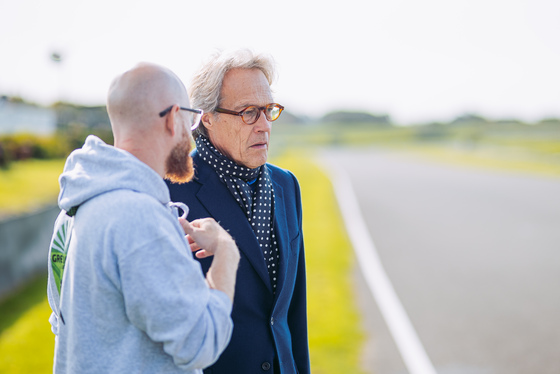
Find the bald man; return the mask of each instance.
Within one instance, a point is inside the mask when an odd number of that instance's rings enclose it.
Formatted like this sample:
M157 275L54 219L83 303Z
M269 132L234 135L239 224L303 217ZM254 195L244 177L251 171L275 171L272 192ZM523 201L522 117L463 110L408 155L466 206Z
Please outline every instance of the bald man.
M56 222L49 255L48 298L53 312L50 319L55 337L54 373L202 373L201 369L215 362L230 340L232 329L231 314L239 252L232 238L212 218L188 222L182 218L178 219L179 205L185 218L189 208L183 204L171 202L163 177L180 182L187 182L193 176L192 161L189 156L191 132L198 124L201 112L190 108L187 92L178 77L167 69L152 64L140 64L116 78L109 89L107 106L116 145L110 146L94 136L88 136L83 147L70 154L60 179L59 205L62 210ZM199 263L192 258L191 250L200 258L213 256L212 267L204 280Z

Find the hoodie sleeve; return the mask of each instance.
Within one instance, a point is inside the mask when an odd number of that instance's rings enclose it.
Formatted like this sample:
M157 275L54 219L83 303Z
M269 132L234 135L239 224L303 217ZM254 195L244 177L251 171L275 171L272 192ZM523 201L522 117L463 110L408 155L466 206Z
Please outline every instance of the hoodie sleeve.
M171 221L172 217L154 217L153 212L150 222L159 222L154 233L154 225L137 222L136 237L126 254L119 256L118 262L122 291L127 316L136 327L145 332L154 341L162 343L164 351L172 357L176 365L185 370L199 369L207 367L216 361L229 342L233 327L230 316L233 304L223 292L209 289L203 276L199 264L193 259L184 236L177 232L178 223Z

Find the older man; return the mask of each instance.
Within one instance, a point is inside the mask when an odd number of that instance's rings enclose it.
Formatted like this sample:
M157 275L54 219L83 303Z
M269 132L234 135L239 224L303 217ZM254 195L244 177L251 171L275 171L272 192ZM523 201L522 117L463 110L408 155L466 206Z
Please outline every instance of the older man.
M58 203L62 210L56 222L49 257L49 302L53 311L50 321L56 336L54 373L202 373L201 369L213 363L229 342L232 330L231 311L239 252L231 237L212 219L192 221L179 220L162 177L183 182L188 181L193 173L189 155L191 131L198 123L201 111L190 109L186 90L177 76L167 69L152 64L140 64L115 79L109 91L107 104L116 146L110 146L93 136L88 137L83 147L70 154L60 179L61 189ZM191 251L197 251L198 258L213 255L211 268L204 279L199 264L192 258Z
M290 373L309 373L309 361L307 331L305 270L300 192L298 182L292 173L267 163L268 150L272 125L284 108L273 100L270 87L274 74L271 58L244 50L215 54L195 75L191 88L191 98L194 105L205 110L201 125L194 133L197 148L193 156L195 167L195 177L192 182L184 185L169 184L173 200L189 203L189 218L213 217L232 235L240 249L241 256L232 315L234 326L231 342L217 362L204 372L213 374ZM209 260L200 260L205 272L210 266Z

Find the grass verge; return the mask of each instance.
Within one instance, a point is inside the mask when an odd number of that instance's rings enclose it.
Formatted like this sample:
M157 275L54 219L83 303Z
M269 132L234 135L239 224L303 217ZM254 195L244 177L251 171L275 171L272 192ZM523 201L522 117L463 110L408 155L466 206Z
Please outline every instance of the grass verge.
M29 283L22 291L3 301L0 305L0 347L0 374L7 374L48 373L52 371L54 347L54 336L50 330L48 319L50 315L50 309L46 296L46 276L40 276Z
M394 147L394 151L424 158L441 163L473 168L514 173L521 173L553 177L560 177L560 160L557 156L553 157L549 155L533 152L529 149L512 149L504 147L486 146L482 146L472 149L468 149L439 145L431 145L409 144L410 145Z
M0 217L14 215L34 210L39 206L49 203L55 202L59 191L58 177L62 173L65 160L57 159L55 160L29 160L12 163L7 170L0 169Z
M360 318L353 290L352 277L352 270L355 260L352 248L347 237L330 182L324 173L302 153L293 151L272 161L276 164L292 171L297 177L301 186L303 210L303 225L306 253L308 300L309 337L312 374L362 373L359 364L362 347L365 337L360 326Z

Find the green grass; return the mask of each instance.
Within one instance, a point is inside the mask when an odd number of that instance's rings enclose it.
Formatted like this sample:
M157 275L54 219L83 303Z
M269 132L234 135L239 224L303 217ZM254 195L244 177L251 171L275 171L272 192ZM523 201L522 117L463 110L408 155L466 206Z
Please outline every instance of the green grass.
M12 374L43 373L52 372L52 368L54 348L54 336L50 330L48 319L50 315L50 309L46 296L46 277L42 276L31 281L22 291L3 301L0 305L0 373Z
M392 149L401 153L405 153L441 163L470 167L492 171L504 171L514 173L523 173L546 176L560 177L560 157L554 155L538 153L531 149L525 148L518 148L516 149L490 145L486 145L478 146L474 148L456 147L437 145L428 145L411 144L400 146ZM549 147L554 147L554 144L550 144Z
M365 124L311 124L306 125L284 125L275 128L272 140L272 150L296 146L306 150L328 146L359 147L375 147L410 153L439 162L479 168L553 176L560 176L560 128L545 129L528 126L507 126L503 124L473 124L469 126L441 126L437 127L423 126L395 127L384 128Z
M7 170L0 169L0 217L13 215L35 210L39 206L55 202L59 191L58 177L62 172L64 164L64 160L57 159L55 160L31 160L16 162L12 163Z
M274 128L274 133L271 138L272 145L271 149L297 148L308 149L309 147L326 146L337 146L341 145L354 146L377 144L385 145L414 140L414 129L410 128L380 128L370 127L363 125L354 125L348 126L344 125L324 124L322 125L284 125Z
M309 160L309 155L294 151L271 161L294 172L301 184L303 209L303 227L306 250L308 297L309 338L312 373L319 374L360 373L359 361L365 336L360 325L360 317L355 300L351 275L355 260L352 248L346 235L330 182L318 167Z

